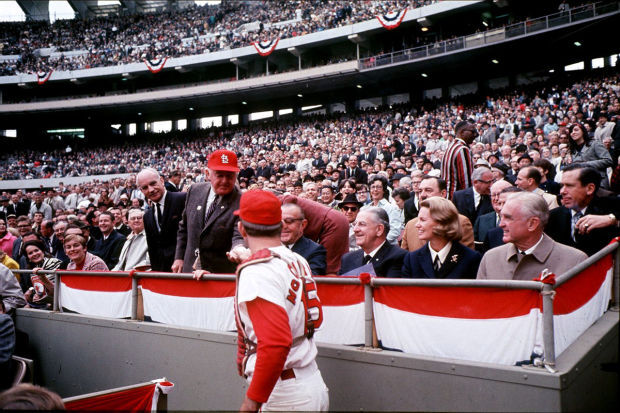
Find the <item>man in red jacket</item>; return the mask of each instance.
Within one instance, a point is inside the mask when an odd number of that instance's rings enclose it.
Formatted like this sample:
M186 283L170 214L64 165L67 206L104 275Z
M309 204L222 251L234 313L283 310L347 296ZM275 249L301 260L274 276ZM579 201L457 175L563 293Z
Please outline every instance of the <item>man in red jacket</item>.
M234 213L240 217L238 228L253 255L237 268L237 290L235 300L235 313L239 337L237 362L239 374L248 379L249 386L240 411L272 410L324 411L329 409L328 392L315 361L317 350L312 336L315 327L319 327L322 321L322 312L309 266L305 259L281 244L280 235L282 225L281 204L277 197L270 192L259 190L253 190L242 194L239 210Z

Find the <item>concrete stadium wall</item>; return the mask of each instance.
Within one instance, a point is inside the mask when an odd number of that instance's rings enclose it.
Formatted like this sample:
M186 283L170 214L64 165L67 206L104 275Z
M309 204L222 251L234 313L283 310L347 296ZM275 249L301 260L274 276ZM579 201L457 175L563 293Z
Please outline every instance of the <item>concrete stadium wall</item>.
M609 312L556 360L559 373L553 374L542 368L509 367L424 357L389 351L369 350L344 346L320 344L318 363L330 392L330 410L517 411L539 411L612 410L618 401L618 373L608 373L601 367L618 360L618 313ZM240 406L246 387L244 381L236 375L236 334L173 327L167 325L20 309L17 316L17 328L27 333L36 358L36 370L40 383L65 397L142 382L164 376L176 384L168 399L168 407L172 410L234 410Z

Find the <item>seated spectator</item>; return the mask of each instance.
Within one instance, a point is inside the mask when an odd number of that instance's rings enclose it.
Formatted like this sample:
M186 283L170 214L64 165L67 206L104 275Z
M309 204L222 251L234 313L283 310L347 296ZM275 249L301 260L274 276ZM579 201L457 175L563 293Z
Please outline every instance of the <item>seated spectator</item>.
M567 163L571 165L575 165L592 168L599 173L602 183L608 184L606 173L607 168L612 166L613 162L609 152L600 141L592 139L584 125L580 123L574 123L568 129L570 137L568 142L571 156L567 158Z
M435 177L425 176L419 184L420 194L419 192L420 202L434 196L445 198L447 194L447 189L446 182L442 179ZM410 251L414 251L422 247L426 243L420 240L416 226L418 221L416 217L407 223L404 230L402 238L401 247L406 250ZM473 228L471 223L468 218L463 215L459 214L459 221L462 231L462 236L461 243L471 249L474 249L474 243Z
M20 308L25 306L26 302L18 280L8 268L0 264L0 296L5 314L13 315L16 308Z
M551 194L546 193L542 189L538 188L542 178L540 171L534 166L528 166L520 169L516 181L516 186L525 191L532 192L541 196L547 203L550 211L551 210L558 207L557 197Z
M503 241L507 244L490 250L483 256L477 275L477 279L495 279L530 280L537 277L543 270L547 269L557 275L561 275L587 258L586 254L574 248L556 242L542 232L549 217L548 207L544 199L538 195L528 192L521 192L510 195L501 211L500 227L504 230Z
M499 215L501 208L498 201L499 201L500 192L505 188L513 186L507 181L502 179L491 185L490 194L493 211L479 216L476 220L473 227L476 250L482 253L482 245L488 231L499 226Z
M338 201L334 199L336 195L332 186L328 185L325 185L321 187L320 197L319 200L322 204L331 208L336 208Z
M389 196L388 187L388 182L386 178L376 174L369 182L371 203L362 207L362 211L373 207L379 207L385 210L389 217L389 233L387 237L388 242L395 245L401 233L404 223L404 217L398 208L391 204L388 200Z
M410 191L405 188L395 188L392 194L394 201L399 210L403 224L405 220L405 209L404 211L406 201L411 197ZM404 229L404 223L403 226Z
M0 264L1 264L12 270L13 269L19 269L19 264L14 260L7 254L2 250L0 250Z
M13 321L10 315L6 314L1 294L0 296L0 372L3 372L0 376L0 391L10 387L12 385L13 375L9 373L12 372L12 357L15 349L16 337L15 329Z
M77 221L71 224L68 224L64 234L64 237L71 234L80 235L86 240L86 246L88 251L91 252L93 251L97 240L90 236L90 226L80 221ZM63 246L64 244L64 238L63 240Z
M421 240L426 241L425 245L420 249L407 253L404 259L402 270L402 276L406 278L427 278L436 279L475 278L481 258L479 253L468 248L458 242L462 236L457 209L449 200L439 197L431 197L421 202L416 226Z
M490 197L490 188L493 183L493 173L489 168L481 166L475 169L472 173L471 179L474 186L454 192L452 200L460 214L466 216L471 223L475 223L478 216L494 211L493 209Z
M312 275L326 275L326 251L323 246L303 236L304 230L308 224L301 207L296 204L290 203L282 204L282 230L280 236L281 242L289 249L305 258L310 266Z
M617 197L600 197L596 195L600 185L600 176L596 170L592 168L575 165L565 169L562 174L562 206L551 211L548 223L545 232L557 242L574 247L591 256L609 243L612 239L620 234L618 227L618 216L620 216L620 210Z
M361 250L350 252L342 256L342 262L340 270L340 274L345 274L371 262L375 273L378 277L401 277L402 264L406 251L388 242L387 238L390 228L389 218L386 211L379 207L373 207L360 211L357 217L354 230L357 244Z
M358 247L356 241L354 231L354 224L360 209L364 205L358 201L354 193L350 193L345 196L343 201L338 204L338 207L342 212L347 219L349 223L349 251L354 251L360 248Z
M319 243L324 246L327 252L326 259L327 265L326 274L337 274L340 267L340 262L342 255L348 251L348 221L340 212L322 205L316 202L286 194L280 197L282 203L295 203L301 207L308 222L308 224L304 230L304 236Z
M150 262L143 218L144 213L141 209L131 208L128 213L128 221L131 232L128 236L123 246L119 258L119 262L111 271L128 271L134 269L141 271L145 271L151 267Z
M74 234L65 234L64 245L66 254L70 258L70 262L67 267L67 270L82 271L108 271L108 267L102 259L88 252L86 248L86 240L82 235Z
M533 165L540 171L542 177L539 186L544 192L554 195L559 195L561 187L559 183L554 181L556 173L556 168L549 160L545 159L540 159L535 161Z
M93 252L93 254L101 258L106 264L108 268L113 268L118 262L121 250L127 237L124 236L114 229L114 217L110 212L104 211L99 216L99 228L102 233L102 238L96 241Z
M19 262L22 252L21 246L23 241L23 237L27 234L32 232L32 225L30 219L26 216L19 216L17 219L17 228L19 232L19 237L14 241L12 251L12 257L15 261Z
M51 306L54 292L54 286L55 274L49 274L43 275L38 273L39 270L55 270L61 267L62 262L54 257L47 251L43 242L39 240L25 242L24 249L27 259L27 268L33 269L33 275L22 274L20 285L29 306L35 308L46 308Z
M524 190L512 185L502 189L499 194L497 201L495 201L498 212L497 226L489 229L486 234L483 240L482 247L480 251L482 254L491 249L499 246L504 245L503 236L503 229L499 225L501 210L505 203L509 195L515 192L521 192Z
M13 251L13 245L17 237L16 237L8 231L7 221L3 218L0 218L0 249L7 254L11 255Z

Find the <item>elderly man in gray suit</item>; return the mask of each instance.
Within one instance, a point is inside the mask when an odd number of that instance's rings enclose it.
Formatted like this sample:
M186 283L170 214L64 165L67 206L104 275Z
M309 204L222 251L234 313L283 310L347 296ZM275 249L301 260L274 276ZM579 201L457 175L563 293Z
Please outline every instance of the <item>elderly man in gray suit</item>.
M250 255L244 246L242 237L237 228L238 217L232 213L239 208L241 193L236 184L238 171L237 157L234 152L227 150L217 150L210 155L208 162L208 182L195 184L191 186L187 194L185 206L179 226L175 258L172 268L173 272L180 272L189 273L195 270L214 273L234 273L236 269L236 264Z
M500 226L504 231L503 240L506 244L489 250L483 257L477 275L477 279L496 279L531 280L539 275L545 268L557 275L562 274L587 258L586 254L579 250L553 241L550 237L542 233L549 216L549 210L546 201L540 196L534 193L526 192L518 192L509 196L501 211Z

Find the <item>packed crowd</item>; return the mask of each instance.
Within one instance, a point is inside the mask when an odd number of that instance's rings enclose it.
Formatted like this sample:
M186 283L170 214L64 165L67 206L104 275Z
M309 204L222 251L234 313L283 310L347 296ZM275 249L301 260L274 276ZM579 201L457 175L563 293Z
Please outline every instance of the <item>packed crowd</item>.
M156 13L86 19L60 20L52 24L46 22L0 23L0 50L3 55L20 55L17 61L0 63L0 76L46 71L50 68L57 70L73 70L131 63L164 56L175 57L199 54L246 46L255 41L269 41L276 37L283 39L298 36L364 21L389 12L431 4L434 0L416 0L348 2L334 1L303 0L297 1L224 2L220 5L193 6L179 11L165 11ZM54 59L41 56L37 51L42 48L51 48L58 52L82 51L82 54L64 54Z

